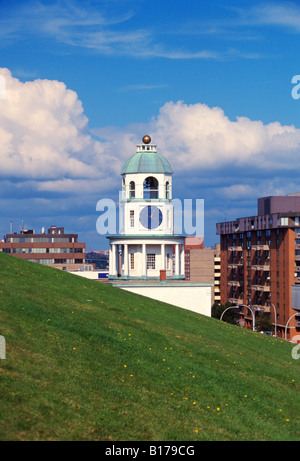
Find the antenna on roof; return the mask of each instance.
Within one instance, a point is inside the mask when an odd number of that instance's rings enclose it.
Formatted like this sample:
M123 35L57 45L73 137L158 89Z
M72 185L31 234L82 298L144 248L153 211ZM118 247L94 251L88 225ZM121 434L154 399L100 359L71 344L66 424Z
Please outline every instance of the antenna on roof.
M14 233L13 232L13 223L11 219L10 224L10 234Z

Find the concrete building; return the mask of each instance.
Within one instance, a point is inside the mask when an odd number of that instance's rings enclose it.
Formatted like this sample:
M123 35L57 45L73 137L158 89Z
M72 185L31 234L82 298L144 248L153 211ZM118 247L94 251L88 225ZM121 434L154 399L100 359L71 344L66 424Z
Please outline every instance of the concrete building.
M255 312L270 312L272 323L277 329L277 334L281 337L285 337L285 328L288 322L287 336L291 338L300 333L300 314L290 319L295 313L292 308L292 285L300 284L300 192L292 195L263 197L258 199L258 216L240 218L230 222L217 223L217 233L220 237L221 253L221 303L228 301L241 306L241 315L247 327L251 326L252 320L249 309L243 306L249 305Z
M51 226L47 233L36 234L34 230L23 230L19 233L12 233L4 235L4 241L0 243L0 251L10 254L19 258L61 269L68 270L75 270L85 263L85 243L78 242L78 234L64 234L64 227Z

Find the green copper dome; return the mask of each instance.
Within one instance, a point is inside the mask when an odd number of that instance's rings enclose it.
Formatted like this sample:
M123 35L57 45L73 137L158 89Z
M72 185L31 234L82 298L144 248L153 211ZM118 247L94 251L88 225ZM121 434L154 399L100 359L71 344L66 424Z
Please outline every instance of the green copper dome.
M156 146L151 145L147 151L148 146L138 146L138 151L131 157L126 161L123 167L121 174L122 175L130 173L155 173L172 174L173 172L169 163L165 157L156 152Z

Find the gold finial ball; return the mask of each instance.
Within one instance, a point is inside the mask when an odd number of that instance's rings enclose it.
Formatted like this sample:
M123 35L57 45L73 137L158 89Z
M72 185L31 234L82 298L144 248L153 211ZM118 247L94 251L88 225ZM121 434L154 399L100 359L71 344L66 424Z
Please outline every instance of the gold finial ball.
M148 144L152 141L151 140L150 136L146 135L142 138L142 141L145 143L143 144Z

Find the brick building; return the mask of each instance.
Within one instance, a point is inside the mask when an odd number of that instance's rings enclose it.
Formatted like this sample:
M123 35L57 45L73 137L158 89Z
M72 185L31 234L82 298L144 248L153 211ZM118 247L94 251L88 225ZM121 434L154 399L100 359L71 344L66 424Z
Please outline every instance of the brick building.
M51 226L47 233L36 234L34 230L24 230L19 233L12 233L4 235L4 241L0 242L0 251L11 254L11 255L34 262L47 265L61 269L70 270L78 269L81 265L85 263L85 243L78 242L78 234L64 234L64 227Z
M213 283L212 292L212 304L216 301L220 302L220 245L216 244L214 248L204 247L203 237L186 237L185 242L185 270L186 280L192 283Z
M270 313L272 323L277 329L277 335L284 338L286 325L289 320L286 337L291 338L300 332L300 314L290 319L296 312L292 309L291 286L300 283L300 192L292 195L263 197L258 199L258 216L240 218L230 222L217 223L217 233L220 237L221 253L221 281L220 285L221 297L221 303L228 301L238 305L249 305L255 312L262 311ZM241 306L240 313L246 327L250 327L252 323L251 312L245 307Z

